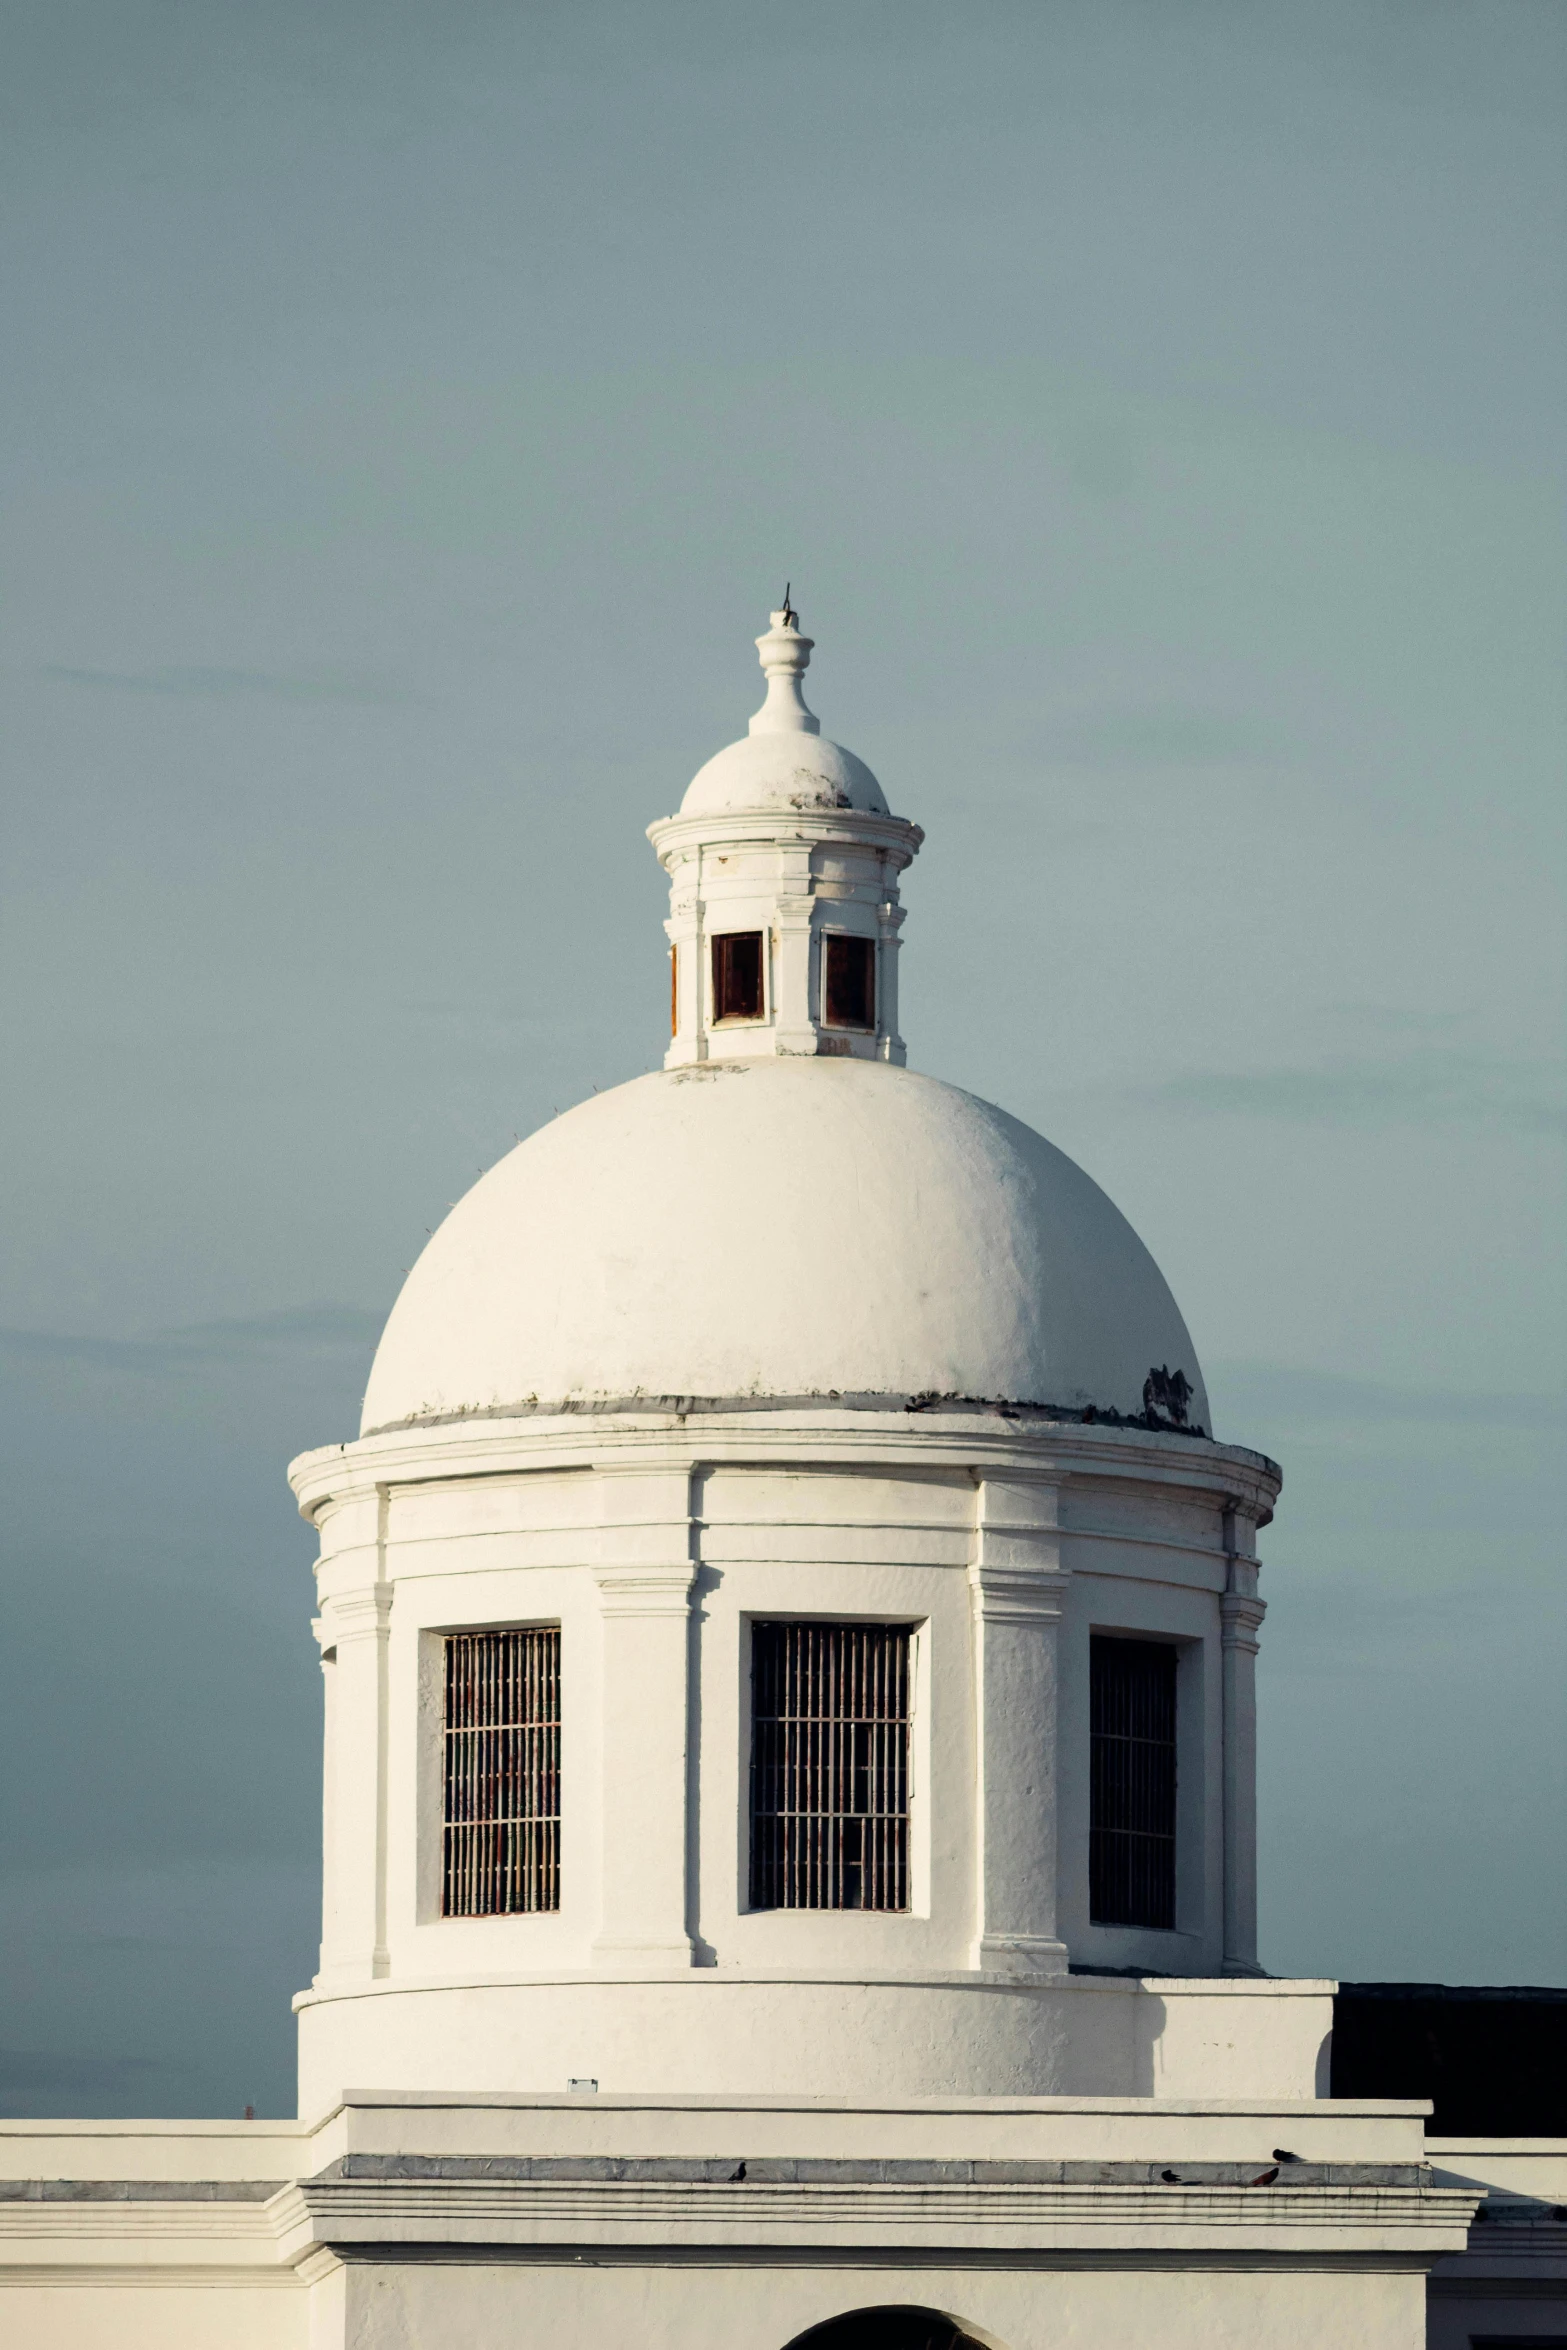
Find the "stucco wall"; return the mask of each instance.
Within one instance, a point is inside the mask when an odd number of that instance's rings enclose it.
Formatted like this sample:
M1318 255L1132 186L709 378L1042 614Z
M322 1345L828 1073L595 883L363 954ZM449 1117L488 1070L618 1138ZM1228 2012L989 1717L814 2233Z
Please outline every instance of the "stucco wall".
M257 2288L185 2281L172 2285L157 2275L142 2279L118 2270L89 2285L0 2285L0 2331L8 2350L312 2350L309 2294L293 2276Z
M618 2087L969 2090L976 2094L1129 2089L1149 2071L1089 2005L1053 2005L991 1979L1013 1977L1035 1990L1077 1964L1203 1978L1255 1968L1250 1670L1258 1603L1253 1529L1275 1487L1256 1455L1139 1432L1012 1424L1005 1416L772 1411L699 1417L484 1423L366 1440L298 1464L302 1498L322 1529L320 1626L329 1690L322 1967L302 2010L301 2110L310 2114L357 2083L556 2089L580 2071ZM749 1624L790 1614L906 1623L914 1641L912 1897L905 1913L751 1910L748 1895ZM536 1622L562 1626L562 1906L555 1914L456 1921L440 1917L440 1642L460 1627ZM1178 1904L1175 1930L1104 1928L1088 1918L1088 1651L1099 1629L1168 1639L1179 1654ZM749 1999L712 1992L701 2007L659 1978L681 1971L756 1984ZM1283 2086L1270 2057L1254 2085L1267 2094Z
M592 2343L636 2345L638 2350L779 2350L813 2325L857 2309L896 2304L934 2307L1002 2350L1218 2350L1267 2344L1269 2350L1424 2350L1423 2280L1417 2276L1337 2275L1310 2268L1271 2274L1076 2271L879 2265L869 2260L819 2267L704 2264L699 2272L675 2265L529 2267L424 2265L352 2271L348 2285L349 2325L356 2350L487 2350L499 2340L520 2350Z

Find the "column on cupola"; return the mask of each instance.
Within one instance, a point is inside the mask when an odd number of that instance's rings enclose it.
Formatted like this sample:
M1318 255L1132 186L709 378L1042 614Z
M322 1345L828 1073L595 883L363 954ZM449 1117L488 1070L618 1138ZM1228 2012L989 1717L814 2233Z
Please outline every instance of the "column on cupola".
M1265 1604L1257 1595L1258 1565L1254 1549L1255 1529L1250 1519L1234 1508L1225 1512L1226 1588L1220 1597L1223 1767L1223 1972L1228 1975L1261 1975L1257 1956L1256 1795L1256 1713L1255 1668Z
M844 1056L902 1064L906 1054L898 1023L899 876L923 841L921 828L887 811L874 777L850 754L826 739L803 697L802 682L814 646L787 603L756 643L768 690L743 739L707 763L678 813L647 828L672 888L666 930L673 959L669 1069L725 1058ZM862 938L875 948L875 1027L851 1028L829 1022L824 996L824 941L831 932ZM761 933L764 943L764 1002L756 1018L723 1022L713 1016L713 939L738 931Z
M328 1693L323 1801L323 1916L321 1971L323 1978L377 1978L389 1973L387 1922L388 1675L392 1588L385 1575L385 1495L378 1489L338 1504L321 1526L323 1551L318 1570L320 1609L315 1628L323 1659Z
M602 1889L595 1954L614 1962L690 1965L694 1955L689 1923L691 1606L694 1577L690 1460L651 1465L643 1455L631 1467L615 1459L594 1463L601 1508L598 1554L593 1564L602 1621Z
M804 831L779 835L774 846L774 898L770 928L772 972L775 1007L775 1049L780 1055L811 1056L818 1051L820 1008L816 998L814 925L816 909L813 888L813 842Z
M877 909L879 1013L879 1024L887 1041L886 1058L900 1065L906 1061L906 1050L899 1028L899 960L901 949L901 930L907 913L894 896L882 900Z
M975 1963L986 1970L1046 1975L1065 1974L1069 1956L1057 1930L1058 1726L1061 1622L1070 1572L1061 1565L1057 1488L1040 1480L981 1479L970 1578L974 1635L977 1760L978 1925Z

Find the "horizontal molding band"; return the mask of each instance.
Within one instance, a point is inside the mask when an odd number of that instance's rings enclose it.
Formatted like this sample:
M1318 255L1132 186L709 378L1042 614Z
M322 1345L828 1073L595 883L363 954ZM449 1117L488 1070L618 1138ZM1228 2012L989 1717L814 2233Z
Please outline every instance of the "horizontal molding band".
M1221 1998L1250 1995L1330 1998L1338 1986L1332 1981L1290 1979L1073 1973L1065 1977L1035 1977L1004 1970L920 1969L904 1972L866 1967L745 1969L693 1965L648 1969L634 1976L583 1966L528 1971L518 1968L410 1977L379 1977L312 1987L294 1996L294 2011L337 1999L427 1993L463 1989L526 1990L612 1984L622 1990L629 1981L688 1987L701 1993L784 1985L813 1990L846 1986L887 1991L963 1991L1036 1997L1129 1996L1145 1991L1159 1998L1190 1996ZM513 1925L517 1919L462 1922ZM1290 2110L1268 2101L1258 2110ZM1097 2108L1098 2099L1080 2100L1085 2109ZM1425 2112L1424 2103L1400 2109Z
M20 2204L33 2206L81 2203L143 2203L254 2204L264 2202L291 2183L291 2179L253 2180L178 2180L138 2179L14 2178L0 2180L0 2210Z
M931 2187L1014 2186L1241 2188L1258 2195L1324 2187L1421 2189L1474 2201L1468 2189L1437 2186L1427 2165L1386 2163L1260 2165L1261 2173L1274 2170L1277 2182L1260 2183L1258 2161L1185 2162L1177 2170L1154 2160L806 2157L668 2157L567 2156L473 2157L356 2154L342 2157L300 2185L352 2183L606 2182L761 2188L778 2185Z
M954 2242L969 2232L992 2243L1049 2234L1067 2240L1168 2245L1269 2235L1278 2244L1313 2239L1328 2231L1412 2246L1427 2239L1433 2256L1463 2249L1478 2195L1452 2189L1377 2185L1269 2188L1139 2184L940 2185L835 2182L758 2185L732 2177L730 2182L438 2180L308 2180L274 2210L280 2238L288 2245L345 2243L427 2232L524 2231L542 2237L565 2230L591 2243L644 2229L658 2242L677 2234L763 2243L775 2232L826 2241L878 2232Z

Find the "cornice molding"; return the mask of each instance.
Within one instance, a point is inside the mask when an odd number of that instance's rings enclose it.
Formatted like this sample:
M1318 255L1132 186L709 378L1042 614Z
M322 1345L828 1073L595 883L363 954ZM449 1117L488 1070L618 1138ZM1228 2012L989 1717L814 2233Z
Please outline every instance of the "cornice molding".
M1053 1565L1035 1565L979 1560L970 1565L969 1577L974 1615L985 1623L1052 1624L1060 1621L1065 1595L1071 1581L1071 1569ZM1050 1529L1050 1539L1053 1545L1057 1535Z
M865 843L903 868L911 862L926 837L921 826L894 815L861 810L821 808L722 810L672 815L650 824L645 831L661 864L666 868L706 847L720 844L810 847L822 842Z
M1227 1649L1241 1649L1256 1654L1260 1646L1257 1636L1266 1613L1266 1604L1259 1598L1245 1593L1227 1592L1219 1596L1222 1646Z
M701 1407L697 1399L671 1399L667 1410L633 1401L601 1410L476 1414L437 1423L388 1429L296 1457L289 1473L303 1516L384 1487L568 1469L608 1469L619 1455L624 1464L674 1470L730 1465L886 1468L896 1473L916 1464L996 1479L1133 1481L1197 1494L1211 1504L1239 1496L1250 1514L1266 1520L1283 1479L1275 1463L1253 1451L1180 1435L1026 1416L1021 1409L911 1410L891 1398L863 1407L786 1400L762 1405L739 1399Z
M598 1588L602 1613L619 1617L662 1617L686 1615L699 1570L696 1562L688 1558L664 1562L640 1560L624 1562L600 1559L592 1562L591 1571Z
M1411 2183L1392 2184L1375 2165L1363 2183L1346 2176L1330 2184L1244 2185L1237 2178L1165 2182L1155 2165L871 2163L825 2163L813 2178L811 2163L749 2162L706 2164L556 2162L532 2166L536 2175L477 2176L313 2177L277 2200L274 2211L284 2258L297 2259L319 2249L426 2241L513 2244L728 2245L764 2259L773 2246L875 2243L891 2247L1137 2249L1192 2255L1245 2248L1280 2254L1317 2247L1331 2231L1348 2251L1419 2251L1431 2259L1463 2247L1478 2193ZM1027 2177L1050 2168L1099 2173L1098 2180Z

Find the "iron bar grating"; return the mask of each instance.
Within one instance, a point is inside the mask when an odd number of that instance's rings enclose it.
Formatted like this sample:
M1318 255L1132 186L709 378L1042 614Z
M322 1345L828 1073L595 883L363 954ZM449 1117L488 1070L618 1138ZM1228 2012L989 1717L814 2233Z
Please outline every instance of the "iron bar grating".
M445 1640L442 1915L470 1917L555 1910L560 1906L560 1632L557 1626L452 1635Z
M1090 1916L1094 1923L1170 1929L1175 1925L1176 1731L1176 1651L1172 1644L1095 1636L1091 1641Z
M750 1904L753 1909L797 1908L902 1911L909 1907L910 1635L907 1627L795 1621L753 1623Z

